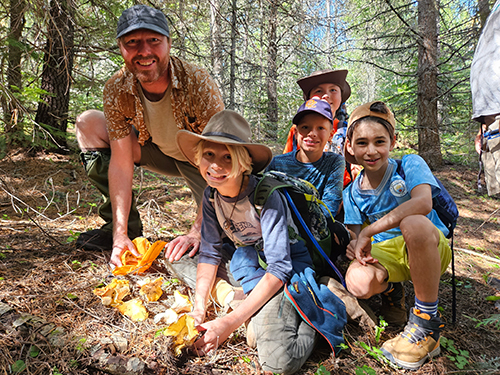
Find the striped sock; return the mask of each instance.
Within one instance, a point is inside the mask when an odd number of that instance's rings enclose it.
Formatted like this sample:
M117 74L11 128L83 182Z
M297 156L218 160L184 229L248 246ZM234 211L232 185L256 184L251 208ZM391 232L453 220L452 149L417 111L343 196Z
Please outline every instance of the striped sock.
M421 311L419 312L425 313L431 316L435 316L437 315L438 303L439 299L434 302L425 302L421 301L415 297L415 308L419 310Z

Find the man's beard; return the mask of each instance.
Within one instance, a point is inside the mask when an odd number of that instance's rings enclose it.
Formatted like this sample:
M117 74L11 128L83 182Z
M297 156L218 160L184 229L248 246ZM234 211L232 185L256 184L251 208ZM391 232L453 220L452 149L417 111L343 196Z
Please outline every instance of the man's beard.
M156 81L164 74L168 67L168 59L165 61L159 60L158 56L152 55L147 57L136 58L132 60L132 64L127 64L128 68L141 83L152 83ZM138 69L136 63L139 61L144 60L146 61L154 59L156 64L156 69L148 71Z

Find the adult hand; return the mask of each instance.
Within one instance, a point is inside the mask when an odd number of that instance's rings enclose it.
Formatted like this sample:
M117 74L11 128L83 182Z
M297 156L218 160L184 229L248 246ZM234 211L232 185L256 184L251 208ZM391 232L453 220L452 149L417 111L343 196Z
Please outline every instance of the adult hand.
M165 247L165 257L169 262L178 261L184 254L187 250L191 248L191 250L188 255L192 257L195 255L199 248L200 244L200 240L199 235L196 236L191 234L191 231L189 234L182 236L176 238L168 243Z
M229 336L232 332L228 325L223 322L224 318L220 318L205 323L198 326L197 329L200 331L205 331L204 335L193 344L197 350L197 352L200 356L205 355L212 351L217 349Z
M113 234L113 247L110 262L110 264L116 267L122 266L120 257L127 249L131 251L134 256L139 257L143 256L139 253L138 253L134 245L127 235L123 234Z

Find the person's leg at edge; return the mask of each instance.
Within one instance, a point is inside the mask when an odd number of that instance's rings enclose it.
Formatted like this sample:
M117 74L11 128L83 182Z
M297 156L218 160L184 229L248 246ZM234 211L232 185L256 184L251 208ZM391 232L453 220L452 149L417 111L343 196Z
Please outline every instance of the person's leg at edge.
M414 215L406 218L399 224L406 244L410 272L414 287L417 304L411 311L409 320L403 332L394 338L385 342L381 350L387 358L401 367L412 369L418 369L427 359L438 355L440 351L439 342L439 334L442 328L440 316L421 312L418 308L418 302L425 304L429 311L437 310L439 283L442 268L440 255L438 247L440 242L440 233L428 218L422 215Z
M98 213L105 222L101 228L82 233L77 240L77 246L90 250L110 250L112 247L112 216L111 203L109 197L108 176L108 172L111 153L108 134L106 128L106 121L103 112L96 110L87 110L78 116L76 122L76 136L81 152L80 156L88 177L91 182L104 196L104 202L99 208ZM142 235L142 226L139 214L135 205L135 201L133 198L129 218L128 229L130 238L133 238Z
M247 340L250 346L257 347L259 361L264 371L272 371L273 373L288 374L292 374L298 371L309 357L313 349L317 339L317 332L305 322L298 314L293 306L288 300L281 289L278 293L261 308L250 320L247 330Z

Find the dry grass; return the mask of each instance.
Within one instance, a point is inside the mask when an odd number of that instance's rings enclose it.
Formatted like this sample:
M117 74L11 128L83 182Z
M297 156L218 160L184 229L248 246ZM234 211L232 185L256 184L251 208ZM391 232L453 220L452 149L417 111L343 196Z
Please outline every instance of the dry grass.
M73 240L79 232L98 227L102 224L95 211L101 196L87 181L75 156L42 155L28 158L20 154L0 161L0 302L0 343L0 374L10 374L10 366L21 359L27 367L23 374L104 374L104 368L108 373L127 374L126 365L148 374L261 374L255 351L247 347L243 330L239 330L211 357L199 358L189 353L175 359L169 349L170 343L168 337L155 335L160 328L151 318L141 323L134 323L113 309L104 307L92 291L96 287L113 279L107 264L109 254L82 251L75 248ZM458 280L458 321L456 325L448 324L442 335L455 341L456 348L469 351L469 364L476 366L496 358L497 373L500 373L500 362L498 351L500 344L499 330L490 325L475 328L475 323L500 312L484 297L500 293L486 282L488 276L500 277L499 264L479 256L456 251L456 261ZM498 216L499 201L475 194L475 171L454 165L437 172L456 200L462 215L455 235L455 246L499 259L500 239ZM195 209L188 189L181 180L162 177L146 171L137 171L136 176L137 195L146 235L150 240L163 239L168 241L189 229L195 214ZM333 374L352 374L365 366L378 374L405 373L377 360L359 345L360 341L377 348L376 336L364 332L354 325L347 325L345 333L348 348L337 358L331 357L325 344L321 342L303 368L302 374L315 374L320 364ZM169 275L158 261L146 276L128 276L134 296L138 295L137 278L163 276L166 280L161 301L146 304L150 317L168 308L174 288L188 294L188 289ZM452 353L444 351L442 355L412 374L434 374L457 373L458 369L449 357ZM451 275L447 273L441 278L440 303L445 321L451 322ZM484 374L489 372L469 366L467 374ZM381 335L381 343L397 332L387 331ZM413 301L411 284L407 283L408 301ZM376 311L380 300L373 298L369 302ZM13 309L4 314L1 309L5 304ZM35 356L32 347L38 347L39 353ZM213 316L221 312L212 310Z

